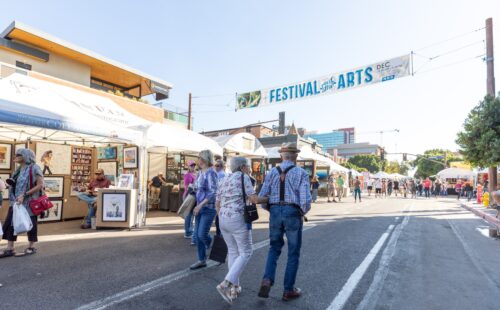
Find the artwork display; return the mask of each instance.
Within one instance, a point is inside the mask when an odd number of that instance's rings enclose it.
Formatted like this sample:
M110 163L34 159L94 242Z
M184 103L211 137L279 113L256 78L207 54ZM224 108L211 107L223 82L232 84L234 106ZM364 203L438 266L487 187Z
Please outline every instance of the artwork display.
M73 147L72 151L71 182L71 196L76 196L84 186L90 182L92 165L92 149L83 147Z
M71 174L71 163L72 161L71 156L72 152L71 150L71 146L67 145L54 144L44 143L36 143L36 156L37 162L42 169L44 175L67 175Z
M126 222L127 218L127 214L128 194L126 193L103 193L102 198L102 222Z
M117 148L115 147L99 147L98 150L98 160L110 160L117 159Z
M124 161L123 168L127 169L134 168L138 168L138 148L134 146L135 147L124 147L123 150L123 159Z
M118 164L115 160L110 162L99 162L97 165L98 169L103 169L105 177L110 181L113 186L116 184L116 177L118 169Z
M2 193L3 197L3 200L8 200L9 192L10 191L6 188ZM8 174L0 174L1 181L2 180L5 184L5 180L9 178L11 176ZM0 200L0 207L2 202Z
M64 177L45 177L44 180L45 188L45 192L48 198L62 198L64 193Z
M10 170L11 169L12 155L12 145L10 144L2 144L4 143L0 144L0 169Z
M121 188L132 189L134 185L134 175L132 174L121 174L118 181L118 188Z
M41 216L38 216L38 222L43 222L60 221L62 218L63 201L61 200L51 200L52 204L53 202L53 207L45 211L46 216L42 220Z

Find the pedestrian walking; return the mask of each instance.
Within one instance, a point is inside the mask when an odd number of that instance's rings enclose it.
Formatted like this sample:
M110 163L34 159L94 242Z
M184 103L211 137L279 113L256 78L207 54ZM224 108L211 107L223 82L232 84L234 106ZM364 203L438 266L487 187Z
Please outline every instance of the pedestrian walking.
M382 180L380 179L376 179L375 182L375 197L377 198L381 196L382 192Z
M198 165L201 170L198 174L196 182L196 200L197 204L193 211L195 218L195 229L198 261L189 267L193 270L206 267L206 261L207 257L206 252L210 247L213 240L209 233L212 224L216 215L215 204L218 181L217 178L217 174L213 167L214 158L213 157L213 153L209 150L204 150L199 153L199 160Z
M387 184L385 179L383 179L382 182L381 194L385 199L387 196Z
M314 204L317 200L318 196L319 185L318 177L315 175L314 175L311 181L311 185L312 201Z
M215 163L214 167L217 174L217 177L218 183L222 183L221 182L226 176L225 168L225 164L223 160L219 159L215 162ZM215 220L216 234L219 236L221 236L221 231L219 223L219 219L218 215L216 215Z
M494 202L493 208L497 210L496 217L496 218L500 218L500 190L496 190L498 191L493 192L493 196Z
M361 202L361 183L358 176L356 176L354 183L354 192L355 204L357 201L358 196L359 198L359 202Z
M472 185L470 181L467 181L464 188L465 194L467 198L467 201L470 201L472 199L473 189Z
M426 198L430 198L430 191L432 183L428 177L424 180L423 185L425 196Z
M9 188L9 209L3 227L3 239L8 241L6 249L0 254L0 258L15 256L14 244L17 239L17 235L15 235L13 225L13 208L16 203L23 205L26 209L30 217L33 226L31 230L27 232L29 245L20 256L27 255L34 255L37 251L34 245L38 241L37 230L37 216L33 214L32 210L29 206L31 201L39 198L43 191L44 181L42 170L35 162L35 154L31 150L23 148L16 150L14 162L19 165L14 173L10 181Z
M457 194L457 200L459 200L462 193L462 182L461 180L457 180L456 184L455 185L455 191Z
M394 185L392 180L390 179L389 178L387 185L387 192L388 196L391 196L392 195L393 187ZM397 197L397 192L396 195Z
M270 215L269 222L270 244L264 276L258 294L262 298L268 298L270 290L274 283L277 265L284 243L284 234L287 238L288 248L288 259L285 271L284 284L284 291L281 300L286 301L298 298L302 295L302 291L295 286L297 272L298 272L300 252L302 243L302 232L304 216L311 208L309 177L305 170L295 165L299 151L295 143L287 143L282 145L280 150L282 161L279 167L273 169L266 177L258 197L268 198Z
M247 159L243 157L236 157L231 159L230 166L232 174L225 177L219 185L217 192L216 205L222 235L228 248L228 264L229 270L225 277L224 281L217 285L217 289L221 296L230 304L238 297L241 292L240 277L252 254L252 225L246 223L244 217L244 209L247 200L255 204L259 202L258 198L249 175L250 170L248 164Z
M344 181L342 175L339 175L337 179L336 185L337 183L337 189L338 201L341 202L342 196L343 198L344 190Z
M330 202L330 195L332 198L333 202L337 202L335 199L335 187L336 181L334 176L333 173L329 175L328 182L327 194L328 196L327 201Z
M191 186L193 189L196 178L196 171L195 173L196 163L191 159L188 163L188 170L183 178L184 185L183 200L186 199ZM191 239L191 245L196 245L196 234L194 234L193 222L194 218L192 209L191 212L185 217L184 222L184 238Z
M400 183L398 179L395 179L393 183L393 187L395 194L396 198L397 197L400 190L399 185L400 187Z
M374 181L373 179L369 179L367 182L367 188L368 196L371 196L371 193L373 189Z
M436 197L436 198L440 196L441 194L441 192L442 188L441 190L442 185L439 179L437 179L434 184L434 189L435 187L434 194Z
M415 180L411 179L413 180L410 180L410 184L411 198L415 198L416 200L417 196L417 186Z

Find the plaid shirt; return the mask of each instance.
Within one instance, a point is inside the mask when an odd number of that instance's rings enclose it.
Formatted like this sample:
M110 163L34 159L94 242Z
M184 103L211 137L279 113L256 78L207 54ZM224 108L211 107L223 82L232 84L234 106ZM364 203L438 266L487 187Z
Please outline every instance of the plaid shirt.
M293 204L300 206L303 214L305 214L311 209L311 198L309 177L306 171L299 167L295 167L286 174L285 183L285 192L284 199L286 203ZM261 197L269 197L269 204L278 204L280 201L280 174L275 167L266 177L259 195ZM291 161L283 161L280 166L283 171L293 164Z

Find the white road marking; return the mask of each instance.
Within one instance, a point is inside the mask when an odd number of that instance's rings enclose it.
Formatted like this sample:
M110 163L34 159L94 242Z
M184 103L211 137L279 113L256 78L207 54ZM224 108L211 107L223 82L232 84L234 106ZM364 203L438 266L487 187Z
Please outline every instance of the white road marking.
M211 268L219 264L213 261L207 261L207 267L202 269L193 271L186 269L173 273L149 282L137 286L115 294L110 296L78 307L77 310L98 310L105 309L109 307L134 298L144 294L159 287L164 286L176 281L187 277L191 275L202 271L205 269ZM265 247L269 245L269 239L267 239L253 244L253 250L257 250ZM309 230L317 226L316 224L307 224L303 226L303 231Z
M340 291L327 309L327 310L331 310L342 309L345 304L353 292L375 258L381 249L394 227L395 226L391 224L379 239L362 262L351 275L343 287L341 291Z
M359 310L365 310L374 309L377 303L378 298L382 289L386 278L389 271L389 266L392 259L396 251L397 243L402 232L405 227L408 223L410 218L407 214L403 219L402 223L398 225L391 236L383 252L380 260L378 269L376 271L372 282L363 299L357 308ZM411 212L413 205L412 203L409 207L410 212Z

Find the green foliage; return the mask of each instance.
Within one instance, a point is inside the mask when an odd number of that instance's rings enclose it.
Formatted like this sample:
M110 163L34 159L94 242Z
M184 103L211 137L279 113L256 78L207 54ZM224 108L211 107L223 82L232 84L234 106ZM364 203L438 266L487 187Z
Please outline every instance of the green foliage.
M447 162L462 160L454 156L452 152L448 150L438 149L432 149L424 152L424 155L419 157L413 162L413 166L416 166L417 168L416 176L424 178L437 174L441 170L445 169L445 162L444 157L446 153ZM433 158L436 156L441 156L444 158ZM426 159L432 158L433 161L428 160Z
M361 167L359 167L349 162L345 162L347 163L342 163L341 165L346 168L351 169L353 169L359 172L364 172L369 171L365 168Z
M471 110L463 126L463 131L458 133L456 143L461 147L460 151L468 162L475 166L486 167L498 166L500 163L500 97L488 96L475 107Z
M348 163L352 164L358 167L367 169L370 173L375 173L381 170L382 164L382 162L379 156L375 155L356 155L348 160Z
M386 165L385 169L385 173L386 172L390 174L395 173L400 173L400 164L396 161L391 161Z

